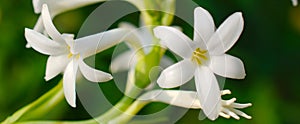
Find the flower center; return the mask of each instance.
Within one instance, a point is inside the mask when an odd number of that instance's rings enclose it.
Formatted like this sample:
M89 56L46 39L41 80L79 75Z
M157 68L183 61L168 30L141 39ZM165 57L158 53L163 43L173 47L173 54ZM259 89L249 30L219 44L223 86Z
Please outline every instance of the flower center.
M68 56L69 59L73 57L76 57L74 58L78 59L80 58L80 54L74 54L70 51L70 47L68 46L69 53Z
M206 57L207 51L208 50L202 50L199 48L197 48L193 53L192 57L192 61L198 64L198 65L202 65L203 63L203 61L208 60L207 55Z

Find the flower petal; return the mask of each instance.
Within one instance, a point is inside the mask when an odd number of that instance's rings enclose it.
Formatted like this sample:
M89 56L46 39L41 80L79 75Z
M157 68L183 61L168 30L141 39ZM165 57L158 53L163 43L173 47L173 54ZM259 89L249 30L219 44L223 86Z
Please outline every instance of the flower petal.
M57 55L65 53L68 50L56 42L53 41L41 34L33 30L26 28L25 29L25 37L30 46L37 51L43 54L50 55Z
M111 63L110 69L112 73L120 72L122 71L126 71L133 66L135 66L135 65L137 61L135 56L135 52L131 50L127 50L129 51L126 51L114 58Z
M66 68L67 65L70 61L70 59L68 59L68 55L66 54L62 55L54 56L49 56L49 57L47 61L46 70L45 80L47 81L58 75L58 74L63 72Z
M76 93L75 89L76 85L76 76L78 68L78 63L76 61L72 60L71 60L67 66L63 76L63 82L64 94L67 101L70 106L75 107L76 107Z
M209 119L214 120L217 118L220 112L221 108L221 94L218 83L216 78L209 68L204 66L200 66L196 68L195 75L195 79L196 87L201 105L202 105L202 108L205 114Z
M190 58L195 48L195 46L190 38L189 38L184 34L180 31L172 27L163 26L159 26L155 28L154 27L154 32L155 36L161 40L161 44L162 44L168 47L169 49L177 54L182 57L188 59L186 58Z
M80 70L84 77L88 80L94 82L106 82L112 79L113 77L112 78L111 74L101 71L97 70L93 68L92 68L85 63L82 59L79 59L78 61Z
M78 8L92 4L104 1L106 0L58 0L60 1L54 0L32 0L33 4L35 13L39 13L41 12L41 8L43 4L47 4L49 7L50 13L54 15L57 15L64 12Z
M244 23L242 15L242 13L238 12L236 12L230 16L224 21L213 35L209 41L207 45L208 47L208 49L212 55L219 55L224 53L230 49L235 43L237 41L243 30Z
M132 34L128 34L129 30L127 29L121 28L116 29L111 30L101 33L95 34L77 39L75 41L74 48L71 48L72 53L80 53L83 58L85 58L98 53L111 47L119 43L124 40L129 40L131 41L136 40ZM134 39L129 39L132 38Z
M211 56L211 62L209 66L212 71L217 74L224 77L237 79L241 79L245 78L246 75L243 63L240 59L227 54L223 54L225 55L215 56Z
M212 17L209 12L201 7L197 7L194 11L194 41L197 42L203 43L207 43L212 35L214 34L215 30L215 25Z
M197 109L201 108L200 102L199 101L197 97L197 92L189 91L171 90L154 90L147 92L137 99L140 100L144 100L154 102L161 102L176 106L182 107L185 108L190 108Z
M162 71L162 72L157 81L160 87L165 88L172 88L180 86L189 81L193 76L195 72L195 69L196 65L189 60L183 60L169 67Z
M64 44L65 42L62 36L59 32L54 25L52 21L51 14L50 16L49 10L47 4L43 4L42 13L41 15L43 20L44 27L47 32L51 38L55 41L59 43Z

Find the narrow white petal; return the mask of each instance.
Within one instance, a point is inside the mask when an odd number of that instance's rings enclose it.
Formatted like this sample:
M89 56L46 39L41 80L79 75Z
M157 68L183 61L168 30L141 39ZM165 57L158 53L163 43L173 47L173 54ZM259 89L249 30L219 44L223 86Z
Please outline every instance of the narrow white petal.
M293 6L297 6L298 4L298 0L292 0L292 2Z
M227 95L231 94L231 91L229 90L222 90L221 93L221 95Z
M197 98L197 93L192 91L188 91L172 90L154 90L147 92L137 99L139 100L143 100L155 102L161 102L176 106L177 106L185 108L190 108L197 109L201 108L201 106L199 101Z
M224 109L222 111L227 114L236 119L237 120L241 119L240 118L239 116L230 110L226 108L222 108Z
M45 36L33 30L26 28L25 29L25 37L30 46L37 51L43 54L50 55L57 55L65 53L68 50L65 47L59 44L58 43L51 40Z
M121 71L125 71L129 70L129 68L133 67L136 63L136 59L135 52L131 50L127 50L129 51L126 51L122 53L113 59L111 63L110 69L112 73L121 72Z
M172 88L180 86L184 84L190 80L194 76L196 65L192 62L189 60L183 60L169 67L162 71L162 72L157 81L158 85L163 88Z
M116 29L110 30L105 32L92 35L80 38L75 40L74 48L71 48L72 53L80 53L83 58L90 57L88 56L94 55L113 46L117 44L131 36L131 35L129 36L130 31L127 29L121 28Z
M252 106L252 104L250 103L243 104L237 103L233 103L232 102L231 107L241 109L246 108Z
M64 71L63 82L64 94L67 101L70 106L75 107L76 107L76 88L75 90L76 84L76 75L78 67L78 63L76 61L72 60L71 60L67 66L65 72Z
M144 46L145 44L145 43L149 42L149 43L145 45L147 45L152 42L152 36L148 37L150 36L143 36L143 30L147 27L142 27L138 28L132 24L124 22L120 23L119 26L121 28L128 29L130 32L131 33L135 36L136 36L136 42L131 41L127 41L125 42L128 46L129 47L132 49L138 51L136 50L141 50L143 48L145 50ZM131 40L133 39L129 39L127 40ZM149 33L148 35L150 35ZM148 48L149 50L149 47Z
M229 106L236 101L236 98L233 98L229 100L222 100L222 105L225 106Z
M230 117L231 116L222 112L220 112L219 115L225 118L229 119Z
M203 110L205 114L209 119L214 120L217 118L221 109L221 93L217 80L215 76L208 67L202 66L200 66L196 68L195 75L195 79L196 87L198 94L200 102L203 108Z
M54 25L52 21L51 14L50 16L49 10L47 4L43 4L42 13L41 15L43 20L44 27L46 31L53 40L58 42L59 43L64 44L62 43L66 43L65 42L62 36L59 32Z
M215 25L212 17L208 11L203 8L199 7L197 7L194 11L194 41L197 42L207 43L215 31Z
M243 63L240 59L227 54L223 54L225 55L215 56L211 56L211 62L209 66L210 68L214 73L224 77L237 79L241 79L245 78L246 75Z
M219 55L224 53L230 49L236 42L241 34L243 30L244 25L244 21L242 15L242 13L238 12L236 12L230 16L224 21L213 35L207 44L207 46L211 54L215 55Z
M163 26L159 26L155 28L154 29L154 33L157 38L161 40L161 44L162 44L168 47L169 49L177 54L182 57L187 59L190 58L193 52L196 47L191 39L184 34L180 31L172 27Z
M53 16L64 12L78 8L89 5L100 2L104 1L106 0L58 0L33 0L33 4L35 13L39 13L41 12L41 8L43 4L47 4L49 7L49 11L50 9L51 14L53 14Z
M45 29L44 28L43 19L42 21L42 16L39 16L39 17L35 25L33 30L37 31L38 32L43 33Z
M238 115L243 117L247 119L252 119L252 117L241 111L236 109L230 109L230 110Z
M66 68L67 65L70 61L70 59L68 59L68 55L66 54L62 55L54 56L49 56L49 57L47 61L46 70L45 80L47 81L58 75L58 74L63 72Z
M112 78L111 74L101 71L97 70L93 68L92 68L85 63L82 59L79 59L78 61L80 70L84 77L88 80L94 82L106 82L112 79L113 77Z

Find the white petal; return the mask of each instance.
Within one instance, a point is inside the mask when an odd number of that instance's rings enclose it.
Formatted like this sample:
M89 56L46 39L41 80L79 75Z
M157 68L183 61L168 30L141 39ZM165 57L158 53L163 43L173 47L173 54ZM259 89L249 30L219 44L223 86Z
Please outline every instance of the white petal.
M68 55L66 54L62 55L54 56L49 56L48 60L47 61L46 71L45 80L47 81L58 75L58 74L63 72L65 70L67 65L70 61L70 59L68 59Z
M215 120L218 116L221 109L221 94L218 83L216 78L209 68L204 66L200 66L196 69L195 74L195 79L196 87L201 105L202 105L202 109L207 117L212 120Z
M147 28L145 27L138 28L131 24L129 23L123 22L119 24L120 29L121 28L128 29L130 32L131 33L135 36L136 36L136 42L128 41L124 42L128 45L127 46L134 50L140 50L142 48L144 49L145 42L151 41L150 42L151 44L152 38L153 37L146 36L142 36L144 35L143 33L143 29ZM150 35L149 33L148 35ZM129 40L131 40L130 38Z
M82 59L79 59L78 61L80 70L84 77L88 80L94 82L106 82L112 79L113 77L112 78L111 74L101 71L97 70L93 68L92 68L85 63Z
M72 47L71 50L73 53L80 53L83 58L90 57L88 56L94 55L113 46L130 37L128 34L129 30L127 29L121 28L116 29L110 30L105 32L92 35L80 38L75 40L75 44L73 49Z
M139 100L143 100L155 102L161 102L176 106L182 107L185 108L190 108L197 109L201 108L201 106L199 101L197 98L197 93L192 91L188 91L172 90L155 90L147 92L137 99Z
M38 31L36 32L44 33L44 29L45 31L43 22L42 17L42 15L41 17L40 15L35 25L33 30Z
M33 4L35 13L39 13L41 12L41 8L43 4L47 4L49 7L49 11L50 9L51 14L53 14L53 16L64 12L78 8L92 4L104 1L106 0L58 0L33 0Z
M63 82L64 94L67 101L70 106L75 107L76 107L76 93L75 89L76 85L76 75L78 67L78 63L76 61L72 60L71 60L67 66L63 76Z
M165 88L172 88L180 86L189 81L193 76L195 72L196 65L189 60L183 60L169 67L162 71L162 72L157 81L160 87Z
M125 71L130 70L128 69L134 66L135 66L137 60L136 59L135 52L131 50L127 50L129 51L126 51L114 58L111 63L110 69L112 73L121 72L121 71Z
M59 43L64 44L65 42L62 36L59 32L54 25L52 21L52 19L49 12L48 7L46 4L43 4L42 13L41 15L43 20L44 27L46 31L53 40L58 42Z
M224 53L230 49L235 43L237 41L243 30L244 22L242 15L242 13L238 12L237 12L233 14L224 21L213 35L209 41L207 46L211 54L215 55L219 55Z
M194 41L197 42L203 43L207 43L215 31L215 25L212 17L208 11L200 7L197 7L194 11Z
M188 59L186 58L190 58L193 52L196 47L193 43L191 39L189 38L184 34L178 30L172 27L163 26L159 26L155 28L154 27L154 32L155 36L161 40L161 44L162 44L168 47L169 49L177 54L182 57Z
M230 55L224 54L225 55L215 56L211 56L211 62L209 66L213 72L219 75L224 77L238 79L242 79L246 77L244 66L242 61L238 58L234 57Z
M25 37L30 46L37 51L43 54L50 55L57 55L61 54L66 53L67 49L63 46L59 44L58 43L53 41L41 34L33 30L26 28L25 29Z

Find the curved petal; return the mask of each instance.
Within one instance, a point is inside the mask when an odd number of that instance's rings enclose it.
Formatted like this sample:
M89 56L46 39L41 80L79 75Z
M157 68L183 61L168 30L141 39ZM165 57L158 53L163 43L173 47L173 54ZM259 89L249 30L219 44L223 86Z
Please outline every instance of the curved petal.
M62 36L59 32L54 25L52 21L52 18L51 18L47 4L43 4L42 12L41 14L43 21L44 27L46 31L53 40L59 43L64 44L65 42Z
M70 59L68 59L68 55L66 54L62 55L54 56L49 56L47 61L46 70L45 80L47 81L58 75L58 74L63 72L66 68L67 65L70 61Z
M110 30L105 32L92 35L80 38L75 40L74 48L71 48L72 53L80 53L83 58L85 58L98 53L111 47L119 43L124 40L130 39L132 35L128 34L129 30L127 29L121 28L116 29Z
M66 53L67 49L63 46L53 41L41 34L33 30L26 28L25 29L25 37L30 46L37 51L43 54L50 55L57 55L61 54Z
M127 50L129 51L126 51L114 58L111 63L110 68L111 72L114 73L122 71L126 71L130 68L134 66L135 66L135 65L137 61L135 56L135 52L131 50Z
M197 109L201 108L200 102L199 101L197 97L197 92L190 91L172 90L155 90L147 92L137 99L140 100L144 100L154 102L161 102L176 106L182 107L185 108L190 108Z
M189 60L183 60L169 67L162 71L162 72L157 81L160 87L165 88L172 88L180 86L189 81L194 76L196 65Z
M78 63L76 61L72 60L71 60L67 66L63 76L63 82L64 94L67 101L70 106L75 107L76 107L76 88L75 90L76 84L76 76L78 68Z
M194 41L204 45L206 45L202 43L207 43L212 35L214 34L215 30L215 25L212 17L208 11L201 7L197 7L194 11Z
M123 22L119 24L120 29L121 28L128 29L130 32L131 33L135 36L137 37L136 42L128 41L125 42L129 48L130 47L132 49L136 50L140 50L142 48L144 49L145 42L149 41L150 39L150 43L152 41L152 37L146 36L148 37L143 36L142 32L145 27L138 28L132 24L131 23ZM148 35L150 35L149 33ZM131 40L130 38L129 40ZM145 41L146 40L148 41Z
M53 14L53 16L64 12L78 8L92 4L104 1L106 0L58 0L33 0L32 2L33 4L35 13L39 13L41 12L41 8L43 4L47 4L49 7L49 11L50 9L51 14Z
M44 29L45 31L43 22L42 17L42 15L41 17L40 15L35 25L33 30L38 31L36 32L44 33Z
M178 30L172 27L163 26L159 26L155 28L154 27L154 32L155 36L161 40L161 44L162 44L168 47L169 49L177 54L182 57L188 59L186 58L190 58L194 50L195 46L190 38L189 38L184 34Z
M208 48L212 55L219 55L224 53L230 49L235 43L237 41L243 30L244 23L242 15L242 13L238 12L237 12L230 16L224 21L213 35L209 41L208 44Z
M202 106L202 108L205 114L209 119L214 120L217 118L221 110L221 94L218 83L216 78L209 68L204 66L200 66L196 69L195 74L195 79L196 87L200 102Z
M94 82L106 82L112 79L114 78L111 75L111 74L101 71L97 70L93 68L92 68L85 63L82 59L79 59L78 61L80 70L84 77L88 80Z
M217 74L224 77L238 79L242 79L246 77L244 66L242 61L238 58L234 57L230 55L224 54L225 55L215 56L211 56L211 62L209 66L212 71Z

